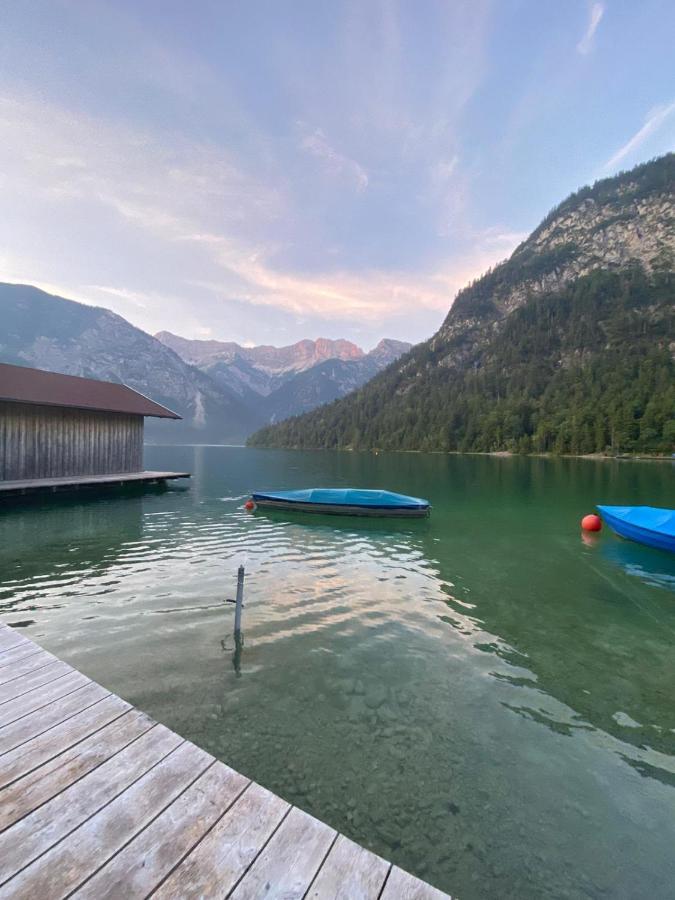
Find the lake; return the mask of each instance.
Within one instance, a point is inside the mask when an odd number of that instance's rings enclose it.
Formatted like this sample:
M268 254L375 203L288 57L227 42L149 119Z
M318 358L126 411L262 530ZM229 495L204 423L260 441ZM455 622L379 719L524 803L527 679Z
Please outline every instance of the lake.
M146 447L147 467L193 471L190 487L87 499L50 498L0 511L0 616L116 693L260 783L419 876L465 900L476 898L672 898L675 877L675 556L620 540L605 529L600 536L581 536L579 519L600 502L675 506L675 470L670 463L409 454L267 451L239 447ZM432 500L430 519L402 521L249 513L241 507L251 489L321 486L384 487ZM235 647L232 632L237 566L247 567L242 646Z

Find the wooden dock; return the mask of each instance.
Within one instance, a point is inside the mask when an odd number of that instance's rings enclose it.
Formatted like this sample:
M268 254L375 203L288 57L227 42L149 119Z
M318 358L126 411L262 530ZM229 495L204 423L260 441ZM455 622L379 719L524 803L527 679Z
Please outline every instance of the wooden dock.
M102 475L75 476L52 478L42 478L19 480L0 481L0 496L25 495L46 492L72 491L81 489L123 485L137 483L157 484L169 480L190 477L190 473L182 472L143 471L130 473L114 473Z
M447 895L404 872L232 769L147 716L6 625L0 624L0 898L54 900L75 894L79 898L197 898L353 900L447 900Z

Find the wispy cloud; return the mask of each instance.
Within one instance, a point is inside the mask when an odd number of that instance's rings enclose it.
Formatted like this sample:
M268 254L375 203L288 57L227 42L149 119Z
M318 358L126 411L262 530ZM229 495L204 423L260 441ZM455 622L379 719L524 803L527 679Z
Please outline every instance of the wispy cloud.
M593 41L596 31L605 12L605 5L601 2L595 2L590 5L588 23L584 34L577 45L577 50L580 54L585 55L589 53L593 45Z
M158 44L159 66L150 83L143 77L133 116L115 103L64 102L68 91L50 92L7 83L0 95L0 252L0 277L41 283L67 296L112 308L141 327L238 338L253 322L268 341L286 327L319 328L329 322L334 334L368 330L381 336L398 316L402 335L420 339L448 309L457 290L504 254L509 239L473 239L459 130L462 116L486 69L483 57L489 31L489 1L479 0L470 5L432 5L425 16L437 37L439 64L432 79L416 71L408 22L416 16L397 4L349 5L335 17L336 35L325 61L327 76L314 65L309 79L303 54L268 60L258 83L214 58L213 69L183 70L176 78L162 67L173 55ZM273 110L258 102L266 78L278 80ZM126 72L125 89L140 80Z
M341 153L332 147L322 129L318 128L303 136L300 142L300 147L312 155L320 161L324 170L330 175L336 177L342 177L353 184L358 191L362 191L367 188L369 181L368 175L364 167L356 161Z
M473 234L473 249L458 263L449 263L429 272L381 271L320 273L312 276L281 272L274 269L262 258L232 258L225 243L222 249L221 263L231 274L236 273L241 280L240 298L256 306L271 306L301 316L319 316L332 321L348 320L367 323L382 321L385 317L409 314L411 310L445 313L458 291L497 262L507 257L525 237L525 233L490 228ZM227 281L199 282L202 287L222 297L227 292ZM212 249L216 246L209 240Z
M35 100L0 97L0 160L12 189L3 197L8 207L29 201L39 209L49 207L49 218L44 220L47 231L66 216L75 235L74 251L85 253L94 209L105 210L108 216L118 217L126 240L141 241L169 272L185 257L179 280L165 294L148 276L142 250L137 260L143 274L118 283L106 272L106 281L66 279L52 267L41 280L75 298L103 302L145 325L152 321L159 328L158 313L168 304L175 309L180 305L180 289L196 285L219 298L327 320L375 323L389 316L401 316L412 309L445 313L458 289L505 253L515 241L487 232L460 262L422 271L388 270L306 272L283 270L272 262L278 245L258 232L261 225L283 217L284 197L270 186L254 180L216 149L175 139L169 144L158 135L142 134L107 123L74 116ZM359 164L334 150L319 130L305 136L304 147L336 174L348 177L360 191L368 185L368 176ZM437 186L452 184L458 161L454 156L439 162L433 173ZM43 274L26 264L7 266L0 276L38 281ZM192 331L205 325L192 319ZM96 238L105 245L102 231Z
M661 105L654 108L649 112L642 127L609 159L605 163L602 167L603 174L611 172L625 159L634 153L653 135L659 130L662 126L675 112L675 101L667 105Z

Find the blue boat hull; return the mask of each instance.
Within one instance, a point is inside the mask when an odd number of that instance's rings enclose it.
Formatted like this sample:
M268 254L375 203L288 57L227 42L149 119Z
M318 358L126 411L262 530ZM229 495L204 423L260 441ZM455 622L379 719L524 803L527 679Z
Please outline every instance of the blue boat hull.
M256 505L262 508L336 515L391 517L423 517L429 515L430 507L428 501L384 491L374 491L350 489L307 489L309 490L252 493L252 498Z
M675 511L651 507L626 507L598 506L597 508L605 521L615 533L627 539L647 545L658 549L675 552Z

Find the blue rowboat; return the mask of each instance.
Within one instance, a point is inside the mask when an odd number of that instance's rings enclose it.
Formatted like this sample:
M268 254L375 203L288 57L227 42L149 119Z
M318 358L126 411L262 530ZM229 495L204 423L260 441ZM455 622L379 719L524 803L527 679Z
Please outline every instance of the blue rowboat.
M338 489L318 489L311 489L252 493L252 499L258 507L309 512L347 515L420 517L428 515L431 507L427 500L382 490Z
M606 522L616 533L625 538L654 547L675 552L675 510L645 506L602 506L598 505L597 508Z

